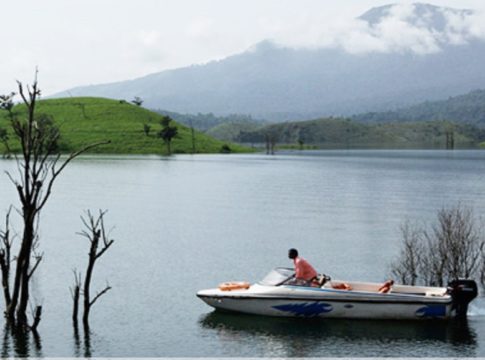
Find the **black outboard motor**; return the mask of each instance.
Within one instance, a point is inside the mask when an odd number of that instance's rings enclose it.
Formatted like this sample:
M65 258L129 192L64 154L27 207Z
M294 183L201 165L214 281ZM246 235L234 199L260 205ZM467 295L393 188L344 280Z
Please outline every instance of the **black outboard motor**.
M448 293L451 294L453 302L453 308L456 312L456 317L462 318L466 316L468 308L468 304L478 295L478 290L476 282L474 280L462 279L457 279L449 282L448 287Z

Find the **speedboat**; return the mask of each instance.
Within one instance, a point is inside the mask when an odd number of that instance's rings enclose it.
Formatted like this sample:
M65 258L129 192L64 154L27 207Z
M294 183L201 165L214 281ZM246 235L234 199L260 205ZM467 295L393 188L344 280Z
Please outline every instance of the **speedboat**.
M326 279L318 284L302 285L295 281L293 268L275 268L261 281L255 284L241 283L225 283L218 288L198 291L197 296L209 305L218 310L260 315L290 317L308 317L362 319L447 319L466 316L468 305L478 294L476 281L460 279L450 282L447 287L410 286L394 284L388 288L386 292L378 291L383 288L381 283L346 281Z

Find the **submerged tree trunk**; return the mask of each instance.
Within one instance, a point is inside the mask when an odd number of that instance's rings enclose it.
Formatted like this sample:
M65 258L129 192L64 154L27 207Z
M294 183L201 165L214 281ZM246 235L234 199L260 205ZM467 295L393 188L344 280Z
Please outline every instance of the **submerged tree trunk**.
M2 283L6 305L6 317L17 330L31 329L35 331L40 321L43 307L36 306L33 315L33 326L28 325L27 309L29 305L30 295L30 281L42 259L42 255L36 254L37 228L41 211L50 197L55 180L69 163L80 154L92 148L110 142L100 142L86 146L78 151L72 153L63 161L59 163L61 155L58 150L57 144L60 134L58 128L44 118L35 116L36 103L41 93L37 85L37 72L34 83L24 91L22 83L18 82L18 90L26 109L26 119L21 118L23 112L13 113L13 93L8 97L3 96L0 105L0 109L8 112L10 122L15 138L20 145L20 154L13 153L9 146L8 137L2 139L7 150L16 158L19 175L17 180L7 171L8 176L16 188L21 204L20 212L23 220L23 229L16 261L16 265L12 289L9 282L10 268L10 247L3 241L3 247L0 251L0 266L2 270Z
M11 255L11 251L12 241L10 233L10 215L12 207L10 207L6 215L5 230L0 232L1 247L0 252L0 266L2 278L2 286L4 294L5 304L5 308L9 309L11 303L10 284L10 273Z
M81 279L81 273L77 273L76 269L75 271L74 269L74 274L75 282L74 287L70 289L73 302L73 307L72 318L74 326L77 327L78 322L79 304L80 295Z
M96 260L100 258L109 248L115 240L109 239L104 226L104 216L106 212L100 211L98 216L96 219L88 210L86 219L82 218L82 220L86 228L87 229L80 233L90 241L90 246L89 257L83 287L83 316L82 320L85 328L89 328L89 317L91 308L99 298L112 288L108 285L91 299L91 286L92 276Z
M90 290L92 274L94 268L94 264L96 259L96 253L98 245L99 239L99 232L94 234L90 249L89 258L84 284L84 288L83 292L84 296L84 305L83 322L84 326L89 326L89 316L91 305Z

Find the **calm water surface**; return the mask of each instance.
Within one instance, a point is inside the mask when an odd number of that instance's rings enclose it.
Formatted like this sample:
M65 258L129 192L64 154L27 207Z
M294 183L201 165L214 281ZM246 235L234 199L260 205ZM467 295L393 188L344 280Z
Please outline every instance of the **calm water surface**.
M4 336L0 348L3 356L228 356L485 356L485 300L475 301L467 324L363 321L309 321L298 319L277 319L216 313L195 297L196 291L229 280L257 281L274 266L292 266L286 256L288 247L295 247L320 270L334 277L381 281L387 277L388 265L399 249L399 225L406 219L422 222L432 221L440 208L458 202L474 207L477 214L485 214L485 151L326 151L275 155L210 155L162 157L85 157L73 163L58 180L51 199L42 215L41 249L46 255L33 286L34 299L44 306L44 316L39 328L40 338L17 340ZM94 290L102 288L108 283L114 288L96 304L93 310L89 337L74 332L70 321L71 303L69 287L73 282L72 268L85 269L89 243L75 233L81 230L80 216L85 209L109 209L106 219L116 243L99 262L95 271ZM2 216L10 203L17 203L16 195L6 176L0 177L0 208ZM1 160L0 169L15 171L14 162Z

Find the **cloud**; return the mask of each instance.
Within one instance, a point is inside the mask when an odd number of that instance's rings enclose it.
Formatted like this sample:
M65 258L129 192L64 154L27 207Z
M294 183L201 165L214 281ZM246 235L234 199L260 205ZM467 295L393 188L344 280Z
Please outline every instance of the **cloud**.
M144 46L150 47L157 44L159 42L160 38L160 34L158 31L152 30L141 30L139 34L139 38L141 42Z
M206 17L199 17L191 22L186 28L185 32L188 37L197 39L204 38L208 37L214 33L213 23L215 22L211 19Z
M473 12L457 13L445 9L442 11L447 23L445 35L448 41L453 44L465 44L472 40L481 40L485 39L485 14L482 12Z
M379 17L370 22L360 19L328 22L318 28L312 27L304 27L302 22L296 25L301 26L300 30L293 28L291 32L276 34L274 38L279 44L297 47L326 48L326 47L339 48L353 54L361 54L373 52L382 53L412 53L422 55L440 52L445 45L462 45L474 40L485 40L485 17L483 13L461 10L454 10L446 8L427 7L411 4L398 4L383 10Z

